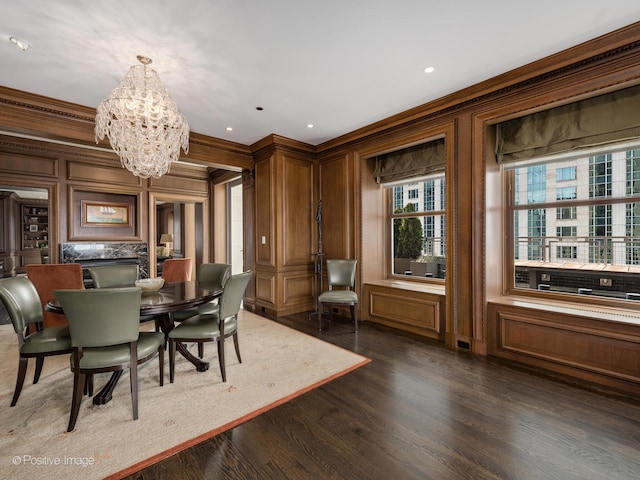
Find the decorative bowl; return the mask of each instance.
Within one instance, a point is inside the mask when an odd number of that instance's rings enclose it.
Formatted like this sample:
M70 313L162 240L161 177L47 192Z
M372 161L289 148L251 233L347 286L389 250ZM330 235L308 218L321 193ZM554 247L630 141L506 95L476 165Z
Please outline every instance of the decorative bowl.
M160 289L164 284L164 278L159 277L157 278L152 278L140 279L135 281L135 286L141 288L143 292L147 291L148 292L156 291Z

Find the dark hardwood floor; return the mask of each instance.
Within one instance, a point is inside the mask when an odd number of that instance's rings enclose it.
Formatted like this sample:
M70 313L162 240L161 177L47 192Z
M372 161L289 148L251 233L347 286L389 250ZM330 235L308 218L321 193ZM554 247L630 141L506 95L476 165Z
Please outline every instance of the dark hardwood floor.
M421 479L511 479L608 480L640 478L640 400L588 388L466 353L452 351L434 343L363 322L356 337L347 322L334 322L330 330L318 332L316 321L309 321L306 314L277 320L368 357L372 362L235 428L132 475L127 479L369 479L392 480Z

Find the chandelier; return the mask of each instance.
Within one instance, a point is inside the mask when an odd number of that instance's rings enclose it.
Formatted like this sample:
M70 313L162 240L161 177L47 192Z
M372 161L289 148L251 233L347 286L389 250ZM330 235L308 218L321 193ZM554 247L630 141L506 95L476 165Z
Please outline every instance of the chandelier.
M96 143L108 136L111 146L121 159L121 165L140 178L159 178L168 172L171 162L179 160L181 146L186 154L189 146L189 125L178 109L155 71L148 66L153 60L140 55L136 57L142 65L133 65L116 89L104 100L97 107L95 131Z

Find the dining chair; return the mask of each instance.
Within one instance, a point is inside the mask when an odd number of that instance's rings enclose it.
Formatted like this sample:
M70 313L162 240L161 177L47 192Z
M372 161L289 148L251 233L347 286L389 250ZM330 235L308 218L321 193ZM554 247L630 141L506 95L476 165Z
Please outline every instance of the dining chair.
M11 403L12 407L16 405L22 389L26 375L29 358L36 358L36 363L33 384L37 384L43 367L45 357L72 352L71 340L68 325L62 325L43 328L43 310L37 290L31 281L25 277L9 277L0 280L0 298L11 320L14 330L17 335L19 355L19 363L15 389Z
M200 265L197 275L197 281L202 282L218 284L224 287L230 276L231 272L231 265L223 263L206 263ZM178 311L172 314L174 321L180 322L200 313L205 314L212 314L217 313L219 306L217 299L201 306ZM204 354L204 345L201 341L198 345L198 354L199 358L203 358Z
M356 266L357 260L353 259L326 259L328 290L319 295L318 299L319 319L319 329L322 330L322 321L323 309L325 304L329 306L329 323L331 323L332 317L332 305L349 305L356 334L358 327L357 309L358 301L358 296L354 290L355 286L355 282Z
M127 265L114 265L91 267L87 269L92 279L95 288L106 288L115 287L134 286L135 282L139 276L139 266L136 264L131 264Z
M54 294L68 318L72 349L71 370L74 375L74 382L70 417L67 431L73 431L79 412L86 378L96 373L129 370L133 417L135 421L138 417L138 387L137 366L150 360L157 354L159 359L159 384L163 387L164 365L164 334L156 332L139 332L139 319L141 292L138 287L122 287L79 290L55 290ZM92 387L88 394L92 395Z
M84 285L82 267L79 263L66 263L64 264L30 264L26 265L26 274L37 290L43 310L43 322L45 327L68 324L65 315L49 312L44 308L49 300L53 299L53 291L56 289L83 289Z
M134 286L139 276L139 266L136 264L131 264L127 265L107 265L87 268L92 279L95 288L108 288L117 287ZM156 320L155 315L140 316L140 322ZM160 331L157 321L155 326L156 332Z
M200 282L218 284L224 287L230 276L231 272L231 265L223 263L205 263L200 265L197 275L197 280ZM218 307L218 303L215 299L214 301L200 306L175 312L173 316L175 321L183 321L190 317L199 313L215 313Z
M169 341L169 354L170 382L173 383L175 370L175 354L177 342L194 342L198 343L211 342L217 342L218 356L222 380L226 383L226 375L224 351L225 339L232 336L238 361L242 363L239 347L238 336L238 314L247 285L252 275L252 271L248 271L231 276L225 286L219 301L219 307L217 312L209 314L205 313L193 316L183 321L170 331L168 335Z
M164 278L166 282L174 282L189 281L191 280L193 260L192 258L172 258L164 261L162 267L162 278Z

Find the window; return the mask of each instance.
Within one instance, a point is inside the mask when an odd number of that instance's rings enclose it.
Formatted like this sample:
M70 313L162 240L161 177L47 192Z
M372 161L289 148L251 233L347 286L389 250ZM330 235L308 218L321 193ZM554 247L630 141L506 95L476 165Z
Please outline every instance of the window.
M560 182L562 181L575 180L576 178L577 170L576 166L571 166L567 167L561 167L556 170L556 181Z
M640 293L640 273L626 267L640 264L640 147L613 146L604 151L548 161L538 160L522 161L518 164L504 165L511 186L512 198L508 208L511 228L514 236L513 269L513 287L517 289L536 289L539 281L534 275L554 269L552 290L567 293L577 293L579 288L590 288L593 295L625 299L628 293ZM613 284L601 286L599 281L603 271L614 276Z
M556 219L561 220L569 220L576 219L577 211L576 207L562 207L556 209Z
M556 200L569 200L577 198L577 186L568 186L566 187L562 187L556 188Z
M559 227L556 227L556 236L559 237L573 237L577 235L577 227L575 226L563 226Z
M408 199L403 206L393 201L393 211L391 215L393 254L393 274L424 278L443 279L445 274L446 230L445 203L446 194L445 189L445 176L442 172L425 178L416 189L414 180L401 184L394 185L387 188L392 199L404 198ZM408 201L416 198L419 202Z

